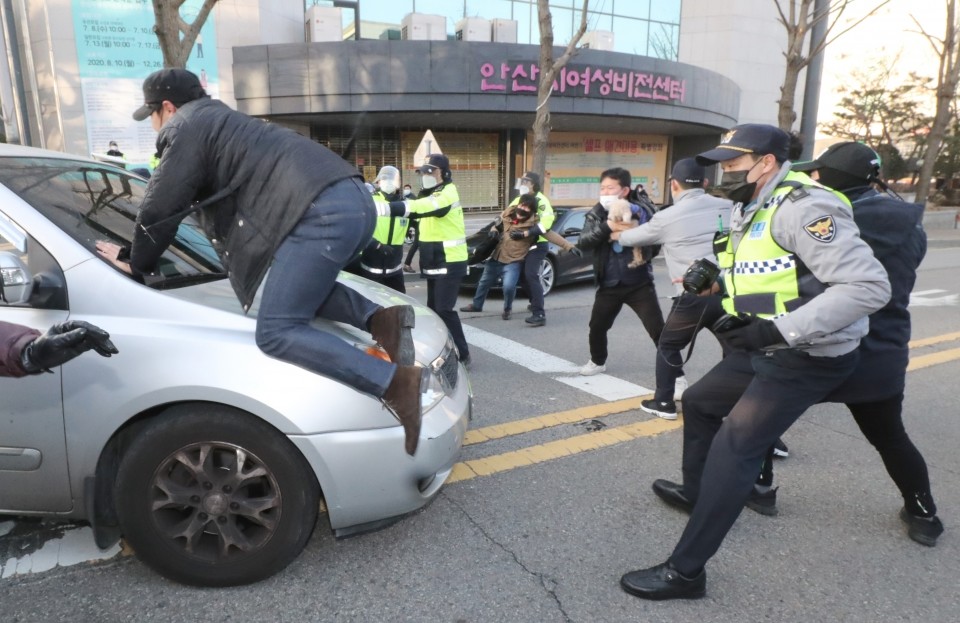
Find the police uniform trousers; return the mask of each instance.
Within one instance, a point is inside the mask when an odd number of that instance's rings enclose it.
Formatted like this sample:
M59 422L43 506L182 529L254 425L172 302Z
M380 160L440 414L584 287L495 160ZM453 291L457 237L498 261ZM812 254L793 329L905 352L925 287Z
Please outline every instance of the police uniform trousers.
M684 393L683 490L695 503L689 521L669 561L683 574L696 574L715 553L742 510L756 479L768 448L811 406L820 402L852 373L859 359L858 351L835 357L817 357L796 349L781 349L763 353L732 352Z
M709 329L724 313L721 296L699 296L685 292L674 298L670 312L659 336L655 368L656 374L656 388L654 400L661 402L672 402L674 398L675 380L683 374L683 352L703 327Z
M530 310L533 316L545 316L545 297L542 285L539 278L539 271L543 260L547 257L549 245L548 241L541 241L531 247L527 255L524 259L523 268L524 278L530 302Z
M466 273L466 261L461 262L450 262L446 264L447 274L441 275L426 275L427 283L427 306L440 316L448 329L458 350L461 360L469 360L469 350L459 316L456 310L456 305L461 283Z

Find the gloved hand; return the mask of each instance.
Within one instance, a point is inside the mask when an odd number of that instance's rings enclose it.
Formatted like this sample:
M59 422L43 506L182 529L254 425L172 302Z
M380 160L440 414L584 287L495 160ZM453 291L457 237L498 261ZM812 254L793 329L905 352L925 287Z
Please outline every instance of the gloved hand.
M495 228L491 228L487 233L488 238L497 239L500 237L500 232Z
M775 324L770 320L751 317L751 321L745 326L720 333L719 337L732 349L746 351L757 351L774 344L786 342Z
M526 238L526 232L521 230L511 230L509 233L511 240L520 240Z
M110 340L107 332L92 324L82 321L69 321L54 325L44 334L27 345L21 353L21 364L28 373L35 373L59 366L87 351L93 349L102 356L109 357L120 352Z
M572 254L577 257L582 257L583 253L581 249L575 246L568 251Z

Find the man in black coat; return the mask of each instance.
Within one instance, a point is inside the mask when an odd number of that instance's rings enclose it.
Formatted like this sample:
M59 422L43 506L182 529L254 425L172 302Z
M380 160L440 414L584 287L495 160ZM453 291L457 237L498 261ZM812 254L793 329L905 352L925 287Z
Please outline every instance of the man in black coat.
M910 539L932 547L943 530L931 492L927 467L923 457L904 430L902 409L911 330L909 298L916 280L916 271L926 253L927 241L922 226L923 207L873 189L875 184L888 191L880 178L880 157L863 143L843 142L831 147L815 160L793 166L794 170L811 172L814 179L843 193L852 202L854 219L864 239L887 271L892 291L891 299L884 307L869 316L870 329L859 345L860 361L854 373L825 402L845 402L868 441L878 450L889 474L900 491L904 501L900 516L907 526Z
M220 258L244 311L249 311L259 286L266 279L257 317L256 339L261 351L383 399L404 426L407 453L414 454L418 442L421 418L420 387L428 371L415 365L411 330L415 315L411 306L382 307L337 282L337 275L370 241L377 215L375 205L356 168L320 144L283 127L244 115L207 96L195 74L175 67L154 72L143 83L144 103L133 115L138 122L149 118L158 134L157 149L160 160L149 181L137 219L132 247L128 250L100 241L97 250L121 269L141 278L157 270L157 261L175 237L180 223L189 213L198 212L206 234ZM309 324L317 315L371 332L392 360L384 362Z

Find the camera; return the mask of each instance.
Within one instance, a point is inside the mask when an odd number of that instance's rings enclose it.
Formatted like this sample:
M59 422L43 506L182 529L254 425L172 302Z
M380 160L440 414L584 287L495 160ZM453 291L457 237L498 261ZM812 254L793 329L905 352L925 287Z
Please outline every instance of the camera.
M712 325L711 330L714 334L718 334L733 330L750 324L751 320L749 316L734 315L728 314L724 314Z
M699 259L691 265L683 275L682 286L685 291L692 294L697 294L709 288L716 280L720 273L719 267L708 259Z

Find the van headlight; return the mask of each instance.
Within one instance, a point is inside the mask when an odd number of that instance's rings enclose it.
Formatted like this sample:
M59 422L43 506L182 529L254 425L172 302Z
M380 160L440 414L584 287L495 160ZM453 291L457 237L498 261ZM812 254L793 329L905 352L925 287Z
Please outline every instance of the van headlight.
M430 375L421 397L421 403L423 412L430 410L445 397L451 394L456 387L459 375L459 362L456 349L452 341L448 339L440 355L429 365Z

